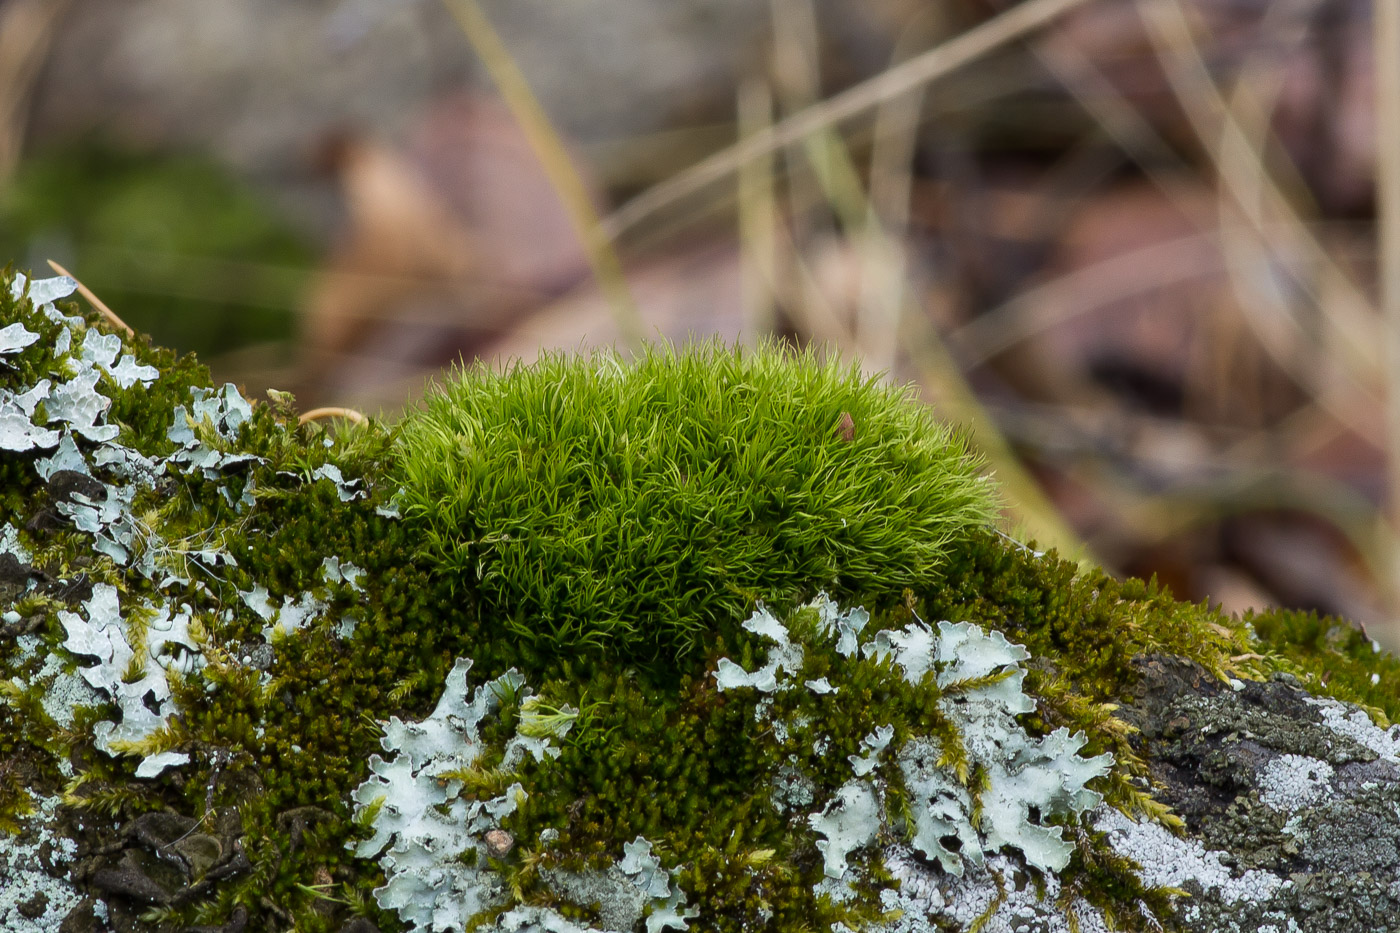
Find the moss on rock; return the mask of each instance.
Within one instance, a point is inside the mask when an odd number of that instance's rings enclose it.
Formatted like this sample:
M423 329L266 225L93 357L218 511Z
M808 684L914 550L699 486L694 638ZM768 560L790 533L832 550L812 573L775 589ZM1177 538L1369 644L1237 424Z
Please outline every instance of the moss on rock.
M1000 930L1014 917L1035 931L1202 925L1181 912L1171 881L1128 853L1168 852L1172 832L1252 851L1273 879L1306 857L1262 844L1237 845L1213 801L1180 788L1180 762L1209 759L1200 780L1236 780L1245 795L1312 806L1290 780L1326 737L1278 732L1274 751L1230 759L1227 747L1177 744L1159 710L1184 702L1143 664L1165 657L1195 673L1202 697L1242 697L1274 675L1394 717L1397 662L1336 621L1278 612L1241 621L1014 543L991 524L992 497L960 440L900 394L811 358L720 350L653 351L634 366L600 355L496 375L473 369L401 427L300 424L287 396L249 404L234 387L213 388L199 364L117 336L63 300L72 283L9 278L0 285L0 822L0 860L47 841L63 858L23 876L45 901L0 902L0 927L105 929L492 930ZM1336 709L1311 719L1387 764L1390 746ZM1262 718L1216 705L1205 718L1237 733Z

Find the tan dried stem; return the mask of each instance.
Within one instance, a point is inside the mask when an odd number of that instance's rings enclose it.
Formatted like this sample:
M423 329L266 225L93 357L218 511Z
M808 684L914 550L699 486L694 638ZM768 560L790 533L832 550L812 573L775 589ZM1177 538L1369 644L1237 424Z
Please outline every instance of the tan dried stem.
M924 98L922 88L911 93L882 102L876 112L869 171L869 208L861 241L861 292L855 330L856 340L873 369L888 371L894 367L906 298L908 265L905 247L913 183L913 165ZM935 31L938 8L919 10L898 38L892 58L892 68L911 56L913 47Z
M333 418L341 418L356 424L366 424L368 420L365 415L355 409L344 407L319 407L301 414L298 419L298 424L303 425L315 421Z
M535 95L527 80L477 0L443 0L494 82L505 103L515 117L532 150L559 197L584 248L594 274L612 312L619 331L630 345L637 346L644 336L642 320L609 235L605 233L588 190L575 167L567 149Z
M775 329L775 297L772 284L777 278L777 244L776 240L777 208L774 195L774 169L771 157L763 157L742 165L738 175L738 202L737 207L743 299L743 337L752 347ZM737 103L739 132L742 139L762 130L772 123L772 95L766 81L751 79L741 83Z
M1204 235L1221 236L1219 215L1190 209L1194 199L1188 197L1182 182L1191 172L1182 159L1086 56L1068 43L1042 43L1035 46L1039 58L1115 143L1140 165L1155 185L1175 203L1182 204L1188 218ZM1316 402L1333 417L1373 443L1382 443L1378 426L1366 416L1371 401L1365 390L1330 360L1322 359L1322 368L1306 365L1299 349L1308 339L1291 316L1283 315L1253 288L1237 287L1240 308L1266 353L1285 371L1309 391ZM1276 226L1282 219L1247 228L1262 244L1282 236ZM1232 284L1244 286L1249 280L1240 278L1241 268L1236 264ZM1221 255L1238 263L1239 255L1222 248ZM1207 135L1204 140L1208 143L1215 138ZM1231 233L1240 232L1238 223ZM1316 242L1309 232L1305 238Z
M773 153L845 121L957 71L996 50L1025 37L1090 0L1027 0L953 39L784 120L705 159L686 170L638 195L603 221L603 233L614 239L654 213L732 175L744 163Z
M46 59L59 23L71 0L11 0L0 5L0 187L7 183L18 163L22 151L29 100L35 83Z
M85 285L61 265L50 259L47 264L56 272L71 279L75 282L77 290L100 314L112 324L126 333L129 337L134 335L134 330L128 325Z
M1209 73L1187 16L1178 0L1137 0L1137 7L1176 98L1212 164L1223 192L1256 235L1252 255L1278 265L1307 295L1317 312L1314 320L1323 328L1342 363L1331 367L1319 391L1338 393L1338 413L1369 395L1366 386L1378 384L1380 362L1368 300L1311 233L1298 210L1278 185L1262 150L1246 132ZM1306 348L1316 342L1283 301L1268 297L1248 303L1282 318L1271 325L1294 335L1293 349ZM1290 362L1285 355L1278 361L1310 382L1313 363ZM1282 241L1275 229L1272 241L1264 236L1264 228L1272 223L1283 223L1288 238ZM1242 285L1257 280L1258 275L1237 278ZM1324 296L1335 296L1327 308L1320 307Z
M1400 594L1396 593L1400 575L1400 0L1375 0L1374 42L1376 75L1378 256L1380 275L1380 299L1386 351L1388 503L1391 546L1389 567L1383 578L1391 582L1389 640L1393 648L1400 643Z

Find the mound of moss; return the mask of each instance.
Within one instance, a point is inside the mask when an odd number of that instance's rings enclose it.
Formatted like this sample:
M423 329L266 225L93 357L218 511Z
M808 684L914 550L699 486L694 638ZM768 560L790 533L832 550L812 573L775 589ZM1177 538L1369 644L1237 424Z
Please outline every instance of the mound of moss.
M581 359L558 355L501 373L480 365L450 381L401 427L394 478L402 485L401 509L423 541L419 553L489 614L528 642L566 652L586 645L634 657L693 653L722 620L733 620L756 600L785 603L823 591L891 603L905 588L930 586L938 579L952 544L991 520L992 492L960 438L900 390L861 376L858 369L769 346L747 353L711 344L682 351L651 348L630 364L607 352Z
M986 929L1147 929L1177 922L1180 899L1142 852L1184 853L1163 841L1186 824L1165 806L1157 740L1197 713L1152 717L1137 707L1164 657L1219 694L1243 697L1273 674L1393 717L1400 665L1338 621L1274 612L1243 622L1013 542L990 523L994 500L961 441L901 393L809 356L718 349L656 350L629 364L610 356L549 359L537 367L463 373L400 427L301 424L288 396L250 402L234 386L213 387L199 364L118 336L65 300L71 281L0 281L0 866L0 929L298 931L498 930L507 933L862 930L885 933ZM1173 745L1211 781L1232 781L1221 751ZM1350 761L1390 739L1348 718ZM1201 798L1185 764L1173 780Z

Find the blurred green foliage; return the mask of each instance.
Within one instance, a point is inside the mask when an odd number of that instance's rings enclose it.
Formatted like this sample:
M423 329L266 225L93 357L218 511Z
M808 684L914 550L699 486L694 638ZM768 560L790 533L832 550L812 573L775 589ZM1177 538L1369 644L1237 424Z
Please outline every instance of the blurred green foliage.
M45 275L49 258L64 265L138 332L149 334L158 345L207 357L257 343L290 340L295 332L295 311L310 270L313 250L266 201L210 159L194 155L146 156L86 143L42 154L28 159L0 195L0 253Z

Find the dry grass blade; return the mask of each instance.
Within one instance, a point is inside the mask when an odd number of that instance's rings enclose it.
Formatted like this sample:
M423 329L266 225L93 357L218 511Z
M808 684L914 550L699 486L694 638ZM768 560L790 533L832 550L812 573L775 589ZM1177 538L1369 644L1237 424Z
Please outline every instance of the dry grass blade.
M883 226L877 205L866 191L845 140L829 125L817 125L805 136L793 140L829 209L864 261L862 276L878 276L873 299L898 302L881 309L891 331L878 337L891 345L889 364L894 363L894 347L904 348L924 387L938 403L943 416L966 429L1007 495L1026 535L1073 558L1084 556L1084 546L1018 459L995 422L973 392L933 326L904 286L904 262L889 262L889 257L902 257L902 247ZM827 297L788 230L779 225L777 242L789 266L794 296L785 306L798 330L813 341L833 348L839 355L856 355L867 373L891 369L870 353L869 336L860 333L865 307L856 308L857 317L851 321ZM908 210L909 172L921 101L909 101L907 94L887 97L877 117L877 129L884 130L883 151L871 154L883 161L882 171L895 178L872 176L872 186L878 179L891 216L903 229ZM809 3L790 0L774 3L776 32L799 35L814 15ZM815 47L793 43L788 52L790 70L797 73L798 94L804 73L815 81ZM796 29L782 30L780 15L794 17ZM873 253L886 260L878 269L868 262ZM873 295L864 291L862 303ZM903 158L897 168L892 160Z
M738 178L738 225L741 248L744 312L743 338L752 346L774 329L775 319L773 283L777 279L776 212L772 159L759 158L742 166ZM738 120L741 137L747 137L770 125L772 116L772 94L766 83L758 80L749 80L740 85L738 97Z
M1090 0L1028 0L961 35L849 89L824 102L808 108L755 135L709 157L689 169L637 196L603 221L603 232L614 239L658 210L731 175L749 160L763 157L947 75L1032 32Z
M1337 381L1377 382L1379 367L1374 325L1366 311L1370 304L1312 234L1292 204L1279 188L1267 166L1263 152L1247 134L1209 74L1185 13L1178 0L1138 0L1137 7L1176 97L1207 154L1211 157L1222 186L1260 241L1259 248L1288 263L1290 277L1303 288L1315 305L1325 293L1344 297L1318 316L1318 323L1331 333L1346 370ZM1264 237L1263 228L1271 219L1288 225L1287 250Z
M977 398L926 316L922 314L904 314L901 341L919 374L921 384L929 389L939 404L941 413L966 428L976 448L984 455L1008 501L1015 504L1015 512L1025 535L1045 549L1057 549L1064 558L1079 561L1094 560L1087 548L1022 463L1003 433Z
M558 194L582 243L600 287L607 298L620 331L629 344L636 346L644 336L641 318L627 284L620 261L612 247L611 238L604 232L587 190L574 166L564 145L518 66L476 0L442 0L457 21L515 117L548 178Z
M78 279L56 262L48 259L48 265L60 275L73 279L80 294L111 323L123 331L129 336L134 336L134 330L128 325L100 299Z
M18 162L22 147L30 93L43 65L60 20L71 0L12 0L0 6L0 186L8 181Z
M1022 292L1001 305L964 324L948 337L966 366L975 366L1027 339L1081 315L1148 292L1219 274L1218 237L1211 233L1199 233L1155 243L1119 254L1066 274Z
M870 158L869 207L862 238L861 293L856 326L856 338L872 368L886 371L894 367L905 300L908 263L905 245L913 186L914 163L924 94L917 91L883 102L877 110ZM894 64L907 59L910 45L928 35L935 10L918 13L896 44Z
M1382 580L1395 581L1400 567L1400 493L1400 0L1379 0L1375 5L1374 40L1377 90L1376 103L1378 131L1377 159L1378 237L1382 318L1386 333L1387 435L1388 499L1391 535L1390 561ZM1393 581L1390 587L1391 642L1400 642L1400 599Z
M1246 233L1256 258L1271 243L1285 240L1313 244L1305 255L1308 268L1320 268L1324 277L1335 264L1292 211L1267 223L1257 211L1252 215L1261 225L1233 223L1227 231L1220 231L1220 217L1193 210L1187 213L1203 235L1220 238L1222 254L1232 275L1242 311L1268 355L1303 386L1331 416L1374 443L1381 443L1377 426L1367 416L1369 395L1356 379L1328 359L1321 360L1322 366L1304 365L1306 355L1298 351L1309 338L1301 332L1296 320L1275 308L1256 289L1237 287L1255 279L1242 272L1244 237ZM1142 115L1118 91L1092 61L1068 43L1038 43L1037 56L1114 141L1141 166L1146 175L1177 204L1190 205L1193 200L1183 195L1180 179L1190 174L1189 167ZM1225 105L1197 59L1197 67L1167 68L1177 77L1174 86L1187 112L1195 112L1201 141L1213 155L1219 138L1212 130L1214 118L1200 113L1202 94L1214 94L1216 113L1224 113ZM1143 2L1144 16L1158 15L1175 39L1154 33L1164 45L1163 54L1170 57L1177 41L1186 41L1171 28L1172 12L1150 14L1151 2ZM1356 289L1338 273L1322 291L1353 295ZM1252 181L1237 178L1242 197L1255 188ZM1189 90L1204 80L1210 89ZM1279 224L1291 224L1286 232ZM1263 171L1256 160L1254 170Z

